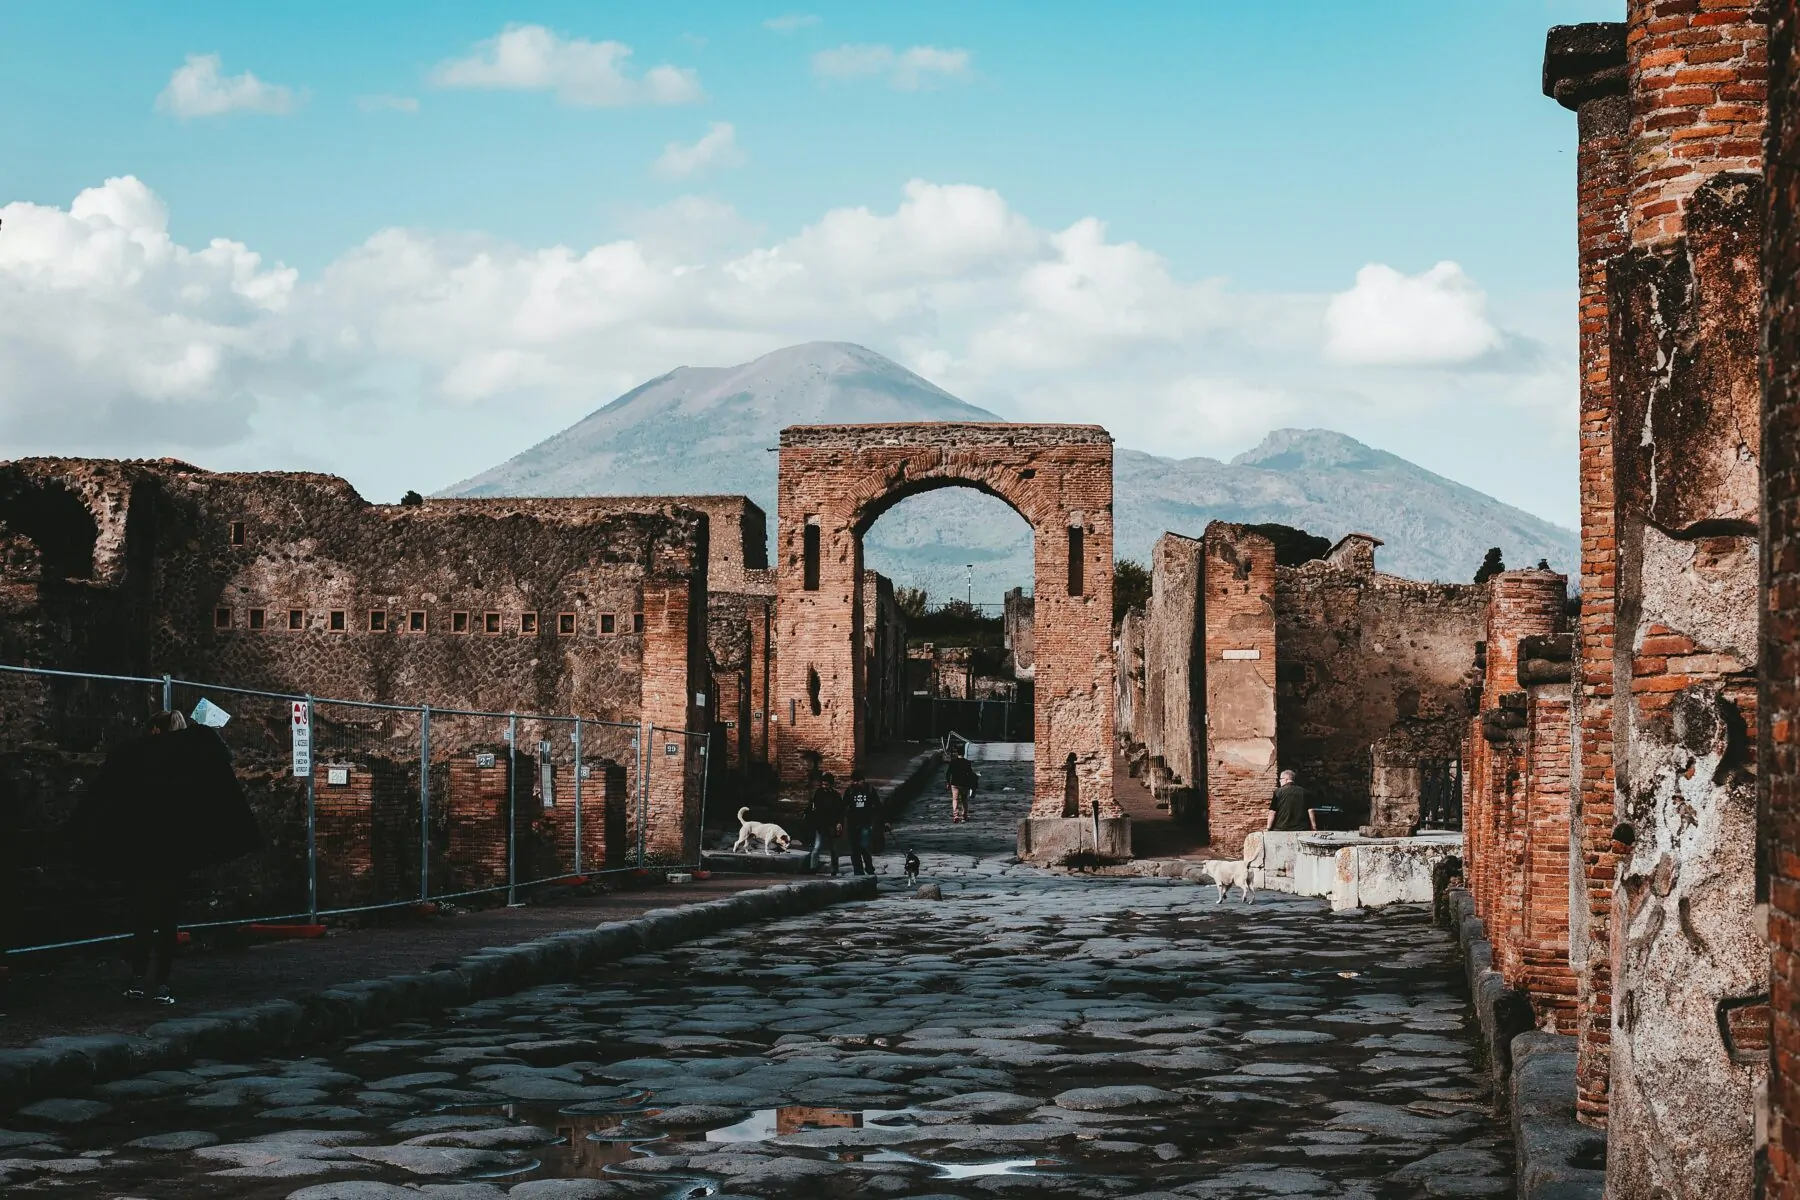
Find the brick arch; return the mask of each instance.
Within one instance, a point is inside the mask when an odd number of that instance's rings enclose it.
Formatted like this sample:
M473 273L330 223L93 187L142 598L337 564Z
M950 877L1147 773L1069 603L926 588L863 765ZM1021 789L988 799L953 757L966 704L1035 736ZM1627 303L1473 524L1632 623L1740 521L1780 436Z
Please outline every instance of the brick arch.
M1062 817L1065 785L1061 764L1074 753L1083 808L1097 799L1106 818L1120 815L1112 791L1112 441L1099 426L948 423L789 427L781 435L776 553L778 761L783 782L799 785L813 760L842 778L866 752L863 703L863 535L887 510L922 492L961 485L998 497L1033 528L1037 652L1034 744L1038 763L1033 817ZM1071 548L1080 555L1079 593L1072 593Z

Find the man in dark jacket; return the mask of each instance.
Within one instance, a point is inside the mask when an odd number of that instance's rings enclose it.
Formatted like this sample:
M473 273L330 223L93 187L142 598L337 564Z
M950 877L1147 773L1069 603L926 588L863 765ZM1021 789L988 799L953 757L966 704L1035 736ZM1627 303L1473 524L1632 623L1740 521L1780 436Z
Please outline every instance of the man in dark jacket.
M947 780L950 793L952 822L961 823L967 820L970 800L977 787L978 777L962 750L951 750L947 768Z
M882 806L876 792L864 779L863 772L859 769L852 772L851 781L843 794L844 824L849 841L854 875L875 874L872 858L873 845L876 832L884 823Z
M1305 789L1297 784L1295 771L1283 770L1278 778L1280 784L1271 801L1267 829L1275 831L1301 831L1318 829L1317 814Z
M839 838L843 832L844 809L842 797L835 788L833 776L828 773L822 776L820 786L814 791L809 801L806 816L813 838L809 859L809 871L817 872L825 852L829 850L832 876L839 875Z
M174 1004L168 985L178 939L177 928L182 895L192 871L236 859L259 848L262 840L233 770L229 748L211 728L189 724L180 712L162 712L153 717L147 734L117 748L107 758L76 815L77 829L103 864L125 880L133 909L132 971L143 982L128 989L125 997Z

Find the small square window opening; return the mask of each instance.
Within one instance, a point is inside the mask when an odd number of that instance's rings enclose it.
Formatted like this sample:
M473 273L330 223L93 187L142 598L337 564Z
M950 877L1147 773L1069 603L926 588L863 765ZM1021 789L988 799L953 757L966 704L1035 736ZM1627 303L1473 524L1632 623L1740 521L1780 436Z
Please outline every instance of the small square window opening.
M465 611L459 611L451 613L451 632L459 634L465 634L469 632L469 613Z
M347 610L331 610L328 619L328 630L335 632L344 632L347 628Z
M305 629L305 615L304 610L296 608L290 608L287 614L287 627L291 632Z
M374 632L384 632L387 628L387 614L385 610L371 610L369 616L369 631Z
M488 612L483 614L483 632L487 634L498 634L502 632L502 620L500 612Z
M602 635L613 635L616 631L616 615L611 613L602 613L600 617L600 623L599 630Z
M640 612L633 614L632 622L633 624L633 632L641 634L644 630L644 614Z
M259 631L265 628L266 620L265 610L260 608L251 608L248 614L248 627L252 630Z
M573 636L576 632L576 614L572 612L565 612L558 615L557 633L561 636Z
M520 634L525 635L537 634L538 630L538 613L522 613L520 619Z
M233 610L228 607L215 607L214 624L215 629L230 629L233 625Z
M427 632L427 613L421 610L413 610L408 613L408 631L418 633Z
M230 523L229 539L232 546L244 546L247 542L247 531L245 522L238 521Z

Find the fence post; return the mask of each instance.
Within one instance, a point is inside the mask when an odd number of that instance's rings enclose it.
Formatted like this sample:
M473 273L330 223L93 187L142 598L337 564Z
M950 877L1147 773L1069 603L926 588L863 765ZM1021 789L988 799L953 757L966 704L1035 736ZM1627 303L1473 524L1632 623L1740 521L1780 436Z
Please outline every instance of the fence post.
M710 778L710 758L711 738L710 734L705 734L700 745L700 753L702 757L702 785L699 809L699 821L696 848L696 858L695 863L697 867L704 865L704 822Z
M172 676L165 673L162 677L162 702L161 707L163 711L169 711L173 709L172 686Z
M516 855L517 843L516 804L517 762L517 714L509 714L507 736L508 827L507 846L507 903L509 907L518 905L516 886Z
M306 797L307 880L309 924L318 924L318 885L316 831L316 771L311 760L315 753L315 698L309 694L305 696L308 757L305 785Z
M429 895L430 822L430 705L422 705L421 710L420 753L420 828L421 844L420 867L420 902L427 902Z
M582 743L582 720L578 715L574 722L573 745L575 762L574 777L574 856L573 870L576 876L582 875L582 777L584 770Z

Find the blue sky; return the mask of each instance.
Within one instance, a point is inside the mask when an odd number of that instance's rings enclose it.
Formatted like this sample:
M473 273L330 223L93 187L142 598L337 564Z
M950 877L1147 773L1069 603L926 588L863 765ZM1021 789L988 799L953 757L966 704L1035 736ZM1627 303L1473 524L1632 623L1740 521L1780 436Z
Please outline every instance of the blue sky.
M0 309L120 322L116 362L67 338L0 334L0 436L23 452L179 452L211 465L334 468L380 499L407 477L440 486L555 431L635 382L682 363L724 364L812 336L857 339L1006 416L1106 421L1127 445L1167 453L1235 454L1275 423L1338 427L1562 523L1573 523L1573 118L1538 93L1544 29L1557 22L1619 18L1618 0L1341 3L746 5L732 4L126 5L13 2L0 57ZM145 269L45 267L105 223L165 233ZM694 283L696 269L737 286L772 262L802 274L775 303ZM494 38L540 26L548 58L506 77ZM1103 306L1073 313L1057 274L1098 275ZM457 435L421 436L398 467L392 437L444 414ZM218 57L183 108L172 83L191 55ZM126 175L140 184L74 212L75 196ZM347 413L381 445L345 445ZM598 74L592 43L630 49ZM551 294L585 271L572 309ZM216 238L237 250L193 261ZM490 344L467 330L517 329Z

